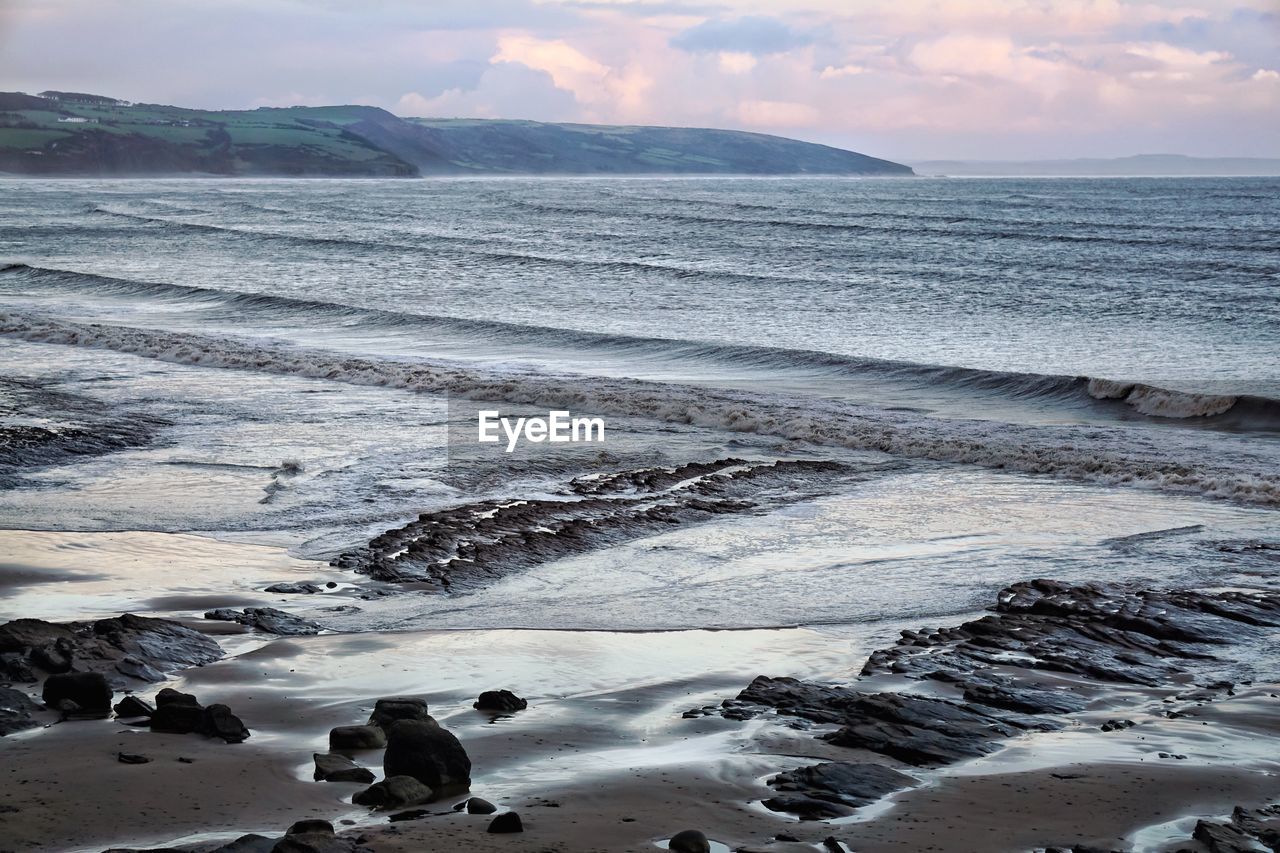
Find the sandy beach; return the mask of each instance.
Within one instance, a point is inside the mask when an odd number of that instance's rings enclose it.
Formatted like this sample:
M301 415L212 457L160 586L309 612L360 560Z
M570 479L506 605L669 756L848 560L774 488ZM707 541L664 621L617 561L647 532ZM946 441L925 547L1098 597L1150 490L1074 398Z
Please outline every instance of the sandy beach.
M870 693L955 696L946 685L883 672L857 676L878 641L871 634L843 629L641 632L490 630L276 636L215 620L187 619L182 623L210 633L227 651L222 660L178 672L158 686L129 681L135 696L151 700L161 685L230 706L253 734L240 744L194 734L165 734L107 719L59 721L56 712L35 712L37 726L5 737L4 849L82 851L113 849L217 850L249 833L275 840L300 819L326 819L338 830L333 850L647 851L683 829L695 829L733 850L790 851L818 849L830 837L858 851L1179 850L1222 850L1191 839L1198 820L1226 821L1234 808L1265 808L1275 798L1279 765L1256 746L1277 736L1280 684L1198 686L1206 662L1169 654L1183 672L1156 686L1007 667L1082 698L1079 712L1052 715L1055 731L1028 731L1000 741L991 753L940 766L920 766L871 750L838 746L815 737L840 728L763 707L748 719L688 715L691 709L720 707L756 675L789 676ZM45 596L57 619L98 618L118 604L151 604L165 616L213 606L273 606L315 616L315 595L263 595L262 580L324 579L325 566L289 558L278 548L158 534L54 534L5 532L9 552L27 555L22 567L6 567L12 595ZM362 783L313 781L312 753L327 753L330 728L364 723L379 697L423 698L437 721L460 739L473 765L470 793L521 815L520 835L486 833L491 817L453 810L468 794L385 813L351 804ZM801 820L760 804L778 794L769 779L816 762L873 763L899 770L910 784L827 820ZM511 688L529 701L526 709L497 717L470 707L482 690ZM134 589L93 570L94 562L127 566ZM382 777L382 750L350 752L357 763ZM325 595L325 608L364 600L350 587ZM181 554L189 572L174 573L165 553ZM235 577L213 575L213 565L236 565ZM122 764L120 753L146 756L145 764ZM1104 731L1116 718L1133 725Z

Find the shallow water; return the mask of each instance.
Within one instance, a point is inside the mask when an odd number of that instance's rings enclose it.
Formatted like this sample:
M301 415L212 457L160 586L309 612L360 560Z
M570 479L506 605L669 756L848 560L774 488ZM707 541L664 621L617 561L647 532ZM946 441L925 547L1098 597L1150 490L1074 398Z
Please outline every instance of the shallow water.
M506 571L466 595L400 595L330 619L341 630L506 627L634 630L937 621L987 605L998 587L1023 577L1132 578L1179 584L1260 584L1273 565L1266 555L1222 545L1275 538L1280 491L1280 408L1275 403L1280 239L1273 179L898 181L696 179L529 181L9 181L1 205L0 283L0 424L10 431L45 427L59 440L1 458L0 524L15 529L184 532L287 548L295 558L326 560L434 510L481 500L561 499L574 476L731 458L838 462L841 476L770 482L740 511L627 534ZM604 452L461 461L447 440L462 398L530 410L561 406L606 417L611 435ZM179 614L199 582L140 599L125 585L77 583L89 612L136 603ZM207 591L233 596L247 584L214 570ZM74 609L51 593L49 616ZM360 577L318 564L316 576ZM33 593L13 606L41 607Z

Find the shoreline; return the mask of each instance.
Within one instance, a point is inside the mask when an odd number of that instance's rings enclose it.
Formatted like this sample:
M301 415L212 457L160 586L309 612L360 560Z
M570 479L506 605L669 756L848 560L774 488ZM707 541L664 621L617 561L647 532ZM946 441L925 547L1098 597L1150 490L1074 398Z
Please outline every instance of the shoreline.
M132 729L113 720L70 721L0 739L15 784L0 811L0 827L26 849L92 852L132 844L148 849L212 850L250 831L274 838L304 817L334 821L338 844L384 853L463 843L474 850L647 850L681 829L696 828L737 850L811 850L831 836L862 852L976 848L1000 828L999 850L1028 850L1054 844L1112 844L1090 849L1163 850L1161 846L1132 847L1130 840L1169 824L1264 807L1280 797L1280 763L1263 760L1246 767L1228 766L1257 751L1254 739L1279 736L1277 683L1206 691L1173 719L1160 714L1171 695L1192 691L1191 674L1162 685L1094 684L1088 704L1055 732L1024 731L989 754L930 769L816 740L836 727L769 711L748 722L685 712L729 699L760 673L797 675L833 690L844 684L906 696L921 695L921 682L886 671L855 675L865 660L884 662L894 651L845 627L631 632L471 628L275 637L232 623L186 618L179 622L207 633L229 650L225 659L175 674L161 684L230 705L254 733L242 744ZM520 812L526 831L517 836L487 834L487 817L451 811L458 796L428 804L423 816L391 823L348 802L362 784L312 782L310 754L324 751L328 728L361 723L377 697L422 696L444 727L459 736L474 764L471 793ZM909 776L916 782L829 821L802 821L760 805L778 792L767 780L815 761L867 761ZM469 707L478 692L501 686L528 697L529 709L495 720ZM209 559L231 563L242 584L252 584L226 548L258 549L276 581L284 575L270 547L217 542ZM137 751L152 760L139 767L119 763L115 753ZM1104 733L1098 727L1120 714L1138 725ZM379 751L357 753L357 762L381 774ZM296 574L314 576L320 565L293 560ZM66 814L94 815L75 822L81 835L67 834ZM172 545L202 537L149 533ZM245 592L246 606L279 601ZM42 533L52 543L75 535Z

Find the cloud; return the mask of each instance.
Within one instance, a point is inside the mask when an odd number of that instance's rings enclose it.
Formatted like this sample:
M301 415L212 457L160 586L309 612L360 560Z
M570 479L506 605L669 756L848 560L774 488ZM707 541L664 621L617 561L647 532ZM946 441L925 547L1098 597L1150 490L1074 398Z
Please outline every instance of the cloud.
M1274 0L491 0L389 0L359 5L333 0L46 0L34 3L0 2L0 47L7 89L96 91L133 100L223 109L302 103L366 103L406 114L488 116L596 122L735 127L790 134L899 159L955 156L998 157L1099 156L1149 150L1180 150L1186 153L1280 156L1280 18Z
M571 121L579 116L579 105L572 92L560 88L547 72L512 62L495 62L482 73L473 86L454 88L429 97L416 91L403 94L392 107L392 112L404 116L493 118L518 118L548 121Z
M862 66L850 63L839 66L828 65L821 70L820 74L820 78L824 80L835 79L866 73L868 69Z
M729 74L744 74L751 71L759 62L752 53L724 51L718 55L719 66L722 71Z
M730 52L751 54L757 56L776 53L783 53L812 43L814 39L811 34L798 30L775 18L759 16L749 16L733 19L712 19L684 31L671 40L671 45L679 49L690 52Z
M749 127L775 129L809 127L819 123L821 114L813 105L795 102L760 100L750 100L742 103L737 110L737 116L741 123Z

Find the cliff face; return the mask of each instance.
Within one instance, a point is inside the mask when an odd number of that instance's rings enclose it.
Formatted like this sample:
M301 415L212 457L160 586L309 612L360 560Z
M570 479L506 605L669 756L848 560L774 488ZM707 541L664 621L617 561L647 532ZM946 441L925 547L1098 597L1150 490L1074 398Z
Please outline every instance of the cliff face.
M504 174L742 174L912 175L910 167L849 151L761 134L706 129L596 126L497 120L441 119L401 119L381 109L359 106L309 107L210 112L54 92L50 98L0 92L0 172L28 175L109 176L170 174L405 177L419 175Z

